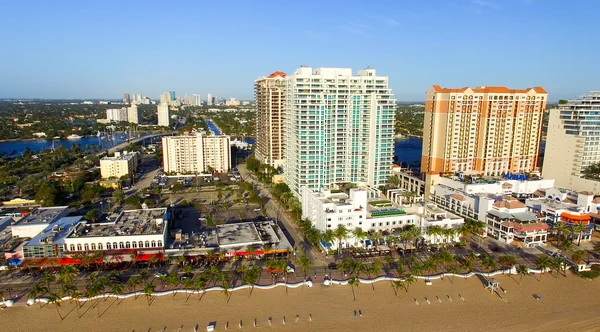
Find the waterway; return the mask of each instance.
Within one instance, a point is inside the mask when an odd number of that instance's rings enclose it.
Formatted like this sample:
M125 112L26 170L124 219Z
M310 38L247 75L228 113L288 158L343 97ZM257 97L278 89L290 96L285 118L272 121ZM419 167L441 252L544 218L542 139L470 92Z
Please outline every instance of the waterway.
M80 139L66 140L68 139L58 139L54 140L54 148L58 148L60 146L65 146L67 149L74 145L78 144L82 147L96 145L100 146L104 150L125 142L131 136L127 133L121 133L119 134L114 134L109 136L109 140L107 137L83 137ZM0 142L0 151L9 154L19 155L27 148L28 148L35 152L47 149L52 149L53 144L52 140L28 140L26 141L12 141ZM141 133L142 136L147 136L147 133Z
M221 133L218 127L214 124L212 120L210 120L206 119L205 121L210 129L214 135L221 135Z

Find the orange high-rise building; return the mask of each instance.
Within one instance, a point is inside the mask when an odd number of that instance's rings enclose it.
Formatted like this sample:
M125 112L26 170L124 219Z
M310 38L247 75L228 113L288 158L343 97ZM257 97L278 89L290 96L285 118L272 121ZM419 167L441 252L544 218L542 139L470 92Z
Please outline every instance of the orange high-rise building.
M496 176L508 173L530 172L536 169L540 144L542 122L548 95L543 88L537 87L520 90L512 90L505 87L485 87L450 89L434 85L426 94L425 116L424 121L421 172L431 174L462 172Z

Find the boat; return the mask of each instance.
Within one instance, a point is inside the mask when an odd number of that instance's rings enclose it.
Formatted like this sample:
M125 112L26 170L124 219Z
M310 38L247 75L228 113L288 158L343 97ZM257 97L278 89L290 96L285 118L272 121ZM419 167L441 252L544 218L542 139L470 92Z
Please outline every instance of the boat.
M72 140L76 139L80 139L83 137L76 134L72 134L68 136L67 135L67 139Z
M97 137L102 137L103 135L103 133L99 131L97 133Z

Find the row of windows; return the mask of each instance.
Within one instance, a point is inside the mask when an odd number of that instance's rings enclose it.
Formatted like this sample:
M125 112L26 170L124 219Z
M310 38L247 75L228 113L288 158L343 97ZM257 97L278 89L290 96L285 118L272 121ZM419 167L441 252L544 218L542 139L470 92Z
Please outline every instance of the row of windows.
M69 249L71 251L79 251L100 250L104 250L104 247L106 250L117 249L142 248L151 248L162 247L162 241L160 240L156 241L143 241L135 242L137 241L116 242L111 243L106 241L105 247L102 243L95 243L87 244L89 243L81 244L70 244Z

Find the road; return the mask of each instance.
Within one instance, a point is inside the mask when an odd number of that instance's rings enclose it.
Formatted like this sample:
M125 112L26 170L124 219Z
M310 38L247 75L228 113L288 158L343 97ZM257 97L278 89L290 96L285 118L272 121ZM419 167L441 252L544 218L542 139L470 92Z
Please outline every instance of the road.
M168 133L164 133L145 136L141 137L125 142L101 152L96 155L100 156L105 153L108 155L110 155L117 151L121 150L130 145L130 144L134 144L140 142L144 140L168 135L171 135L175 132L172 132Z
M268 199L265 209L268 216L278 221L280 226L286 235L292 238L295 250L301 249L313 263L313 267L319 267L321 268L328 265L331 261L323 254L314 249L309 243L305 241L302 231L285 210L277 202L271 195L270 191L262 183L258 182L250 172L246 169L246 165L242 164L237 167L240 174L243 179L258 188L260 196Z

